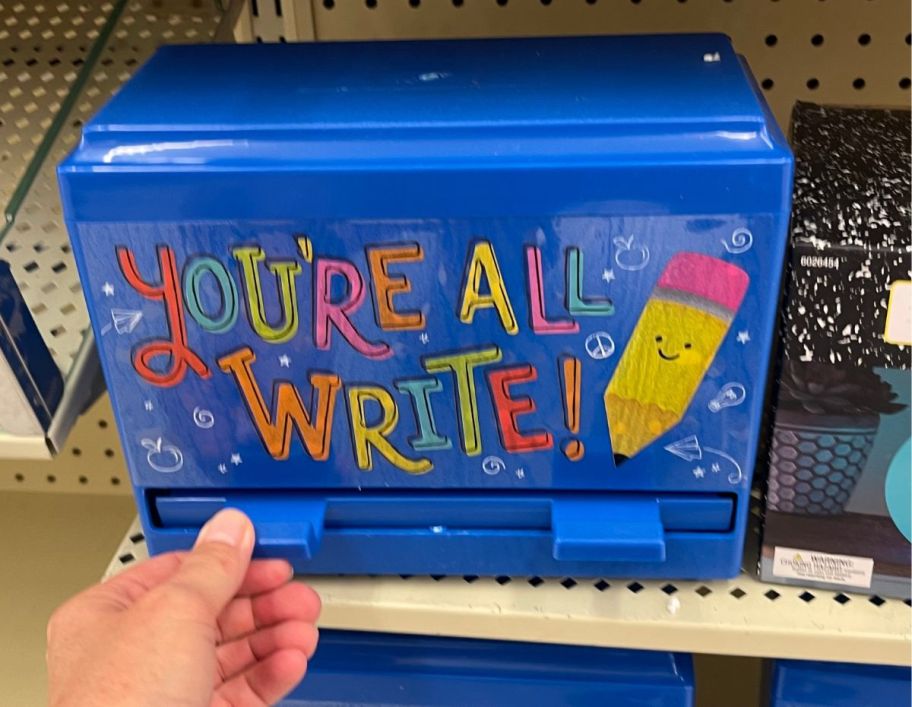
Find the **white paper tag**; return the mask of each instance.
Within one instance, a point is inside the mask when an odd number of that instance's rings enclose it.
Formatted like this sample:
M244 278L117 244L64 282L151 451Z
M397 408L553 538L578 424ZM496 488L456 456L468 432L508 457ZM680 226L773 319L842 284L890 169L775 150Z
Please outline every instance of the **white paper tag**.
M885 342L900 345L912 345L912 281L894 281L890 287L890 291L884 335Z
M870 588L874 562L872 558L832 554L777 546L774 551L773 575L779 577L831 583L855 587Z

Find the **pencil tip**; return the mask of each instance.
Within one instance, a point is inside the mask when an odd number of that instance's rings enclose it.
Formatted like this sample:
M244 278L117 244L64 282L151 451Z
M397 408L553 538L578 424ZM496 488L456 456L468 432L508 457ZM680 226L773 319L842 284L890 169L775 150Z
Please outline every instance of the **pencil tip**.
M630 458L625 455L616 453L615 452L614 457L615 466L618 467L622 465L626 461Z

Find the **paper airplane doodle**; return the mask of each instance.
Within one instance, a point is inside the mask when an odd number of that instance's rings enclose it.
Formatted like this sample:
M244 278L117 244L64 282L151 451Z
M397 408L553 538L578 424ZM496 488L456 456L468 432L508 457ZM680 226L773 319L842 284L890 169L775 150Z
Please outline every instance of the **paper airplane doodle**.
M118 334L127 334L132 332L139 323L143 316L142 311L121 309L111 309L111 315L114 327Z
M717 456L727 461L733 468L727 478L730 484L735 485L739 484L743 478L743 472L739 463L729 454L721 450L709 447L702 447L696 435L691 435L666 446L664 449L670 453L688 462L703 460L705 453ZM701 467L696 467L702 471L698 473L694 469L694 473L697 478L703 478L706 470ZM717 463L713 463L710 469L717 474L721 467Z
M674 455L686 461L694 461L703 459L703 453L698 439L694 434L666 446L665 450Z

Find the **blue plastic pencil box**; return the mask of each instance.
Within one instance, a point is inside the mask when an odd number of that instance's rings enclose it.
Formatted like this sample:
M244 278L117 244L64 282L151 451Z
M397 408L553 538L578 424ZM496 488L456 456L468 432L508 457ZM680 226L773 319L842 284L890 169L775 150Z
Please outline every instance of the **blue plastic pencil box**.
M169 47L161 49L85 128L81 144L59 169L65 213L146 536L153 553L188 546L202 523L224 505L244 509L257 525L259 555L289 557L299 571L314 573L456 573L709 578L734 575L739 565L783 260L792 170L792 155L741 59L722 35L395 43Z

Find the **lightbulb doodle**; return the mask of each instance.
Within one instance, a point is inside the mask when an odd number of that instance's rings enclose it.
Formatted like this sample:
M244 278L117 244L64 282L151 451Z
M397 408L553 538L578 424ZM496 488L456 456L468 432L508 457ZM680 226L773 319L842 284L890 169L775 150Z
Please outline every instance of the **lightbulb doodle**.
M718 413L725 408L735 407L742 404L746 398L746 388L742 384L735 382L729 382L722 387L717 395L709 402L707 406L710 411L714 413Z

